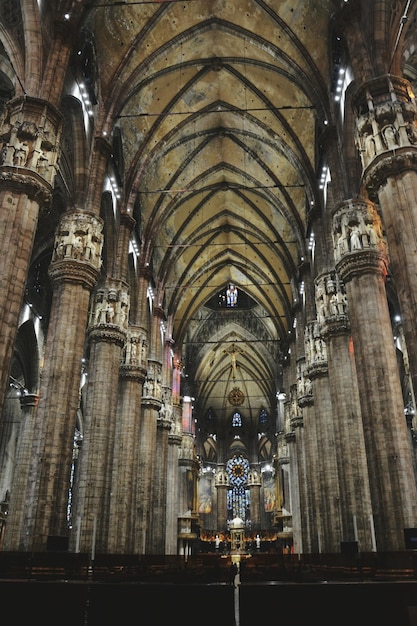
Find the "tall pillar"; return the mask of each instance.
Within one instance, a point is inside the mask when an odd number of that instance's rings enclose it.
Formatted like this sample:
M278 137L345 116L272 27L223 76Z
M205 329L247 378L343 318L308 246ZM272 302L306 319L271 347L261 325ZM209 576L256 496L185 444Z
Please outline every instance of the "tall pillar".
M32 251L33 243L38 221L39 210L48 206L53 188L62 124L61 114L51 105L44 101L26 96L9 101L0 122L0 250L7 250L7 254L0 254L0 301L2 305L0 313L0 335L2 339L0 343L0 415L2 414L3 400L7 391L9 372L13 349Z
M359 551L372 551L372 543L369 524L370 516L372 512L368 474L358 386L347 308L347 300L345 288L336 272L329 272L316 277L316 295L320 329L322 335L326 342L329 384L333 408L333 419L335 434L335 445L337 452L337 467L340 493L341 527L341 542L357 542Z
M127 332L127 336L120 368L120 382L118 398L116 431L111 493L108 550L113 553L135 553L136 494L138 457L137 452L139 437L141 418L142 387L146 377L147 357L147 344L146 333L141 327L130 325Z
M414 95L410 83L405 79L390 75L384 75L364 84L357 92L353 102L356 115L356 141L361 157L363 169L363 181L371 199L379 204L390 256L390 271L393 276L400 306L404 333L410 362L410 371L414 393L417 394L417 336L415 329L417 314L417 248L415 242L415 234L417 223L417 109Z
M49 271L53 286L53 295L47 341L39 395L39 402L36 413L30 476L26 492L16 493L16 500L11 509L13 531L10 540L6 538L8 549L15 549L17 542L25 548L41 551L46 549L48 537L60 537L65 542L68 538L67 506L77 410L79 406L79 388L90 294L97 278L101 261L102 233L102 221L92 214L77 211L64 214L57 232L52 260ZM17 536L21 533L20 542Z
M168 463L167 490L168 494L167 503L167 517L166 554L176 554L178 551L178 517L188 511L181 506L180 491L180 471L179 462L182 439L182 419L180 397L182 364L178 354L174 359L172 378L172 401L173 417L171 429L168 438Z
M33 447L36 440L35 433L35 415L38 402L38 394L26 393L21 395L18 401L20 405L19 412L19 418L20 422L19 431L19 437L15 434L17 444L16 457L14 460L14 475L10 476L9 480L13 486L13 492L15 495L15 506L21 508L24 506L20 502L24 497L28 483L31 479L31 466ZM23 550L27 547L19 531L19 527L12 524L7 532L8 544L16 550ZM7 503L5 522L5 527L10 520L13 522L13 516L9 512L10 488L8 494L2 493L1 501ZM4 450L4 457L7 459L10 455Z
M165 418L166 407L163 396L164 351L163 338L164 331L162 325L165 320L164 312L160 306L154 306L151 322L151 331L150 352L151 356L148 360L148 370L147 379L145 383L147 394L149 400L147 408L151 413L151 426L154 430L153 435L155 445L154 450L158 450L158 455L152 454L149 468L152 473L149 505L150 521L148 528L147 543L147 552L154 554L163 554L165 550L166 516L166 480L167 470L168 436L172 418L172 404L168 405L169 412Z
M258 465L252 466L248 474L248 485L250 493L250 505L252 528L255 531L260 530L261 526L261 478Z
M217 497L217 531L221 533L227 533L227 502L228 478L227 473L223 466L218 466L215 476L215 485Z
M78 481L75 506L79 529L80 551L85 552L106 552L108 539L111 485L114 451L114 441L120 365L123 347L126 339L129 310L129 297L126 284L122 281L108 278L96 288L91 309L88 332L90 347L88 377L84 416L85 425L83 442L79 460Z
M385 287L388 259L379 216L372 203L356 199L342 203L334 212L333 222L336 268L346 287L354 350L368 467L373 517L370 521L375 530L377 549L383 551L404 550L404 528L417 526L417 493L404 411L401 387Z
M337 470L337 451L335 445L335 434L333 420L333 409L330 394L328 371L327 351L325 342L321 334L318 321L307 323L306 330L306 373L312 384L314 400L314 411L304 415L304 424L306 436L309 440L309 447L312 451L312 463L307 465L308 471L314 472L314 481L318 488L315 495L315 507L314 514L317 518L317 548L319 552L336 552L340 551L341 531L340 493Z

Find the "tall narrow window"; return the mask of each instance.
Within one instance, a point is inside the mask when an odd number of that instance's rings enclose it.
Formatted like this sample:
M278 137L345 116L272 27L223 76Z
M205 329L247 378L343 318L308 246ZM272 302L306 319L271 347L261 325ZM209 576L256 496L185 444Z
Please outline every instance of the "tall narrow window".
M238 517L243 520L246 526L250 526L250 493L247 484L249 469L249 463L247 459L241 455L234 455L228 461L226 465L226 469L229 479L229 487L227 497L228 521Z

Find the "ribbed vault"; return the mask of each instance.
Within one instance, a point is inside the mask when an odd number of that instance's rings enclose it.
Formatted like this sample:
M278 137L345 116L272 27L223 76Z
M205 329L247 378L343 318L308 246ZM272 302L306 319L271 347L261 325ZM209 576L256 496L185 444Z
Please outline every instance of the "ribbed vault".
M317 139L326 122L329 75L327 41L334 3L329 0L305 2L246 0L237 3L220 0L156 2L102 2L91 8L101 89L100 98L109 103L103 128L119 128L123 147L125 201L133 208L140 242L140 263L152 268L155 292L167 315L167 327L182 355L192 394L197 396L200 414L212 407L218 417L229 417L232 408L228 400L230 389L239 388L245 396L239 410L255 423L262 407L274 413L281 364L293 322L294 287L298 282L298 268L304 256L307 239L309 212L317 201ZM230 282L238 287L238 306L230 309L215 306Z

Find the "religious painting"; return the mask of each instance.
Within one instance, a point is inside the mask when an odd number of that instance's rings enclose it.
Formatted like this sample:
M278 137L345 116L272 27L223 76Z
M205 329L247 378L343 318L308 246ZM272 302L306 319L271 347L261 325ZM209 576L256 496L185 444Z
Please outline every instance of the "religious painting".
M276 484L275 480L272 475L268 476L264 475L263 479L264 485L264 508L266 512L270 512L276 510Z
M199 479L198 500L198 513L202 514L206 514L211 513L212 509L211 481L207 477L202 477Z

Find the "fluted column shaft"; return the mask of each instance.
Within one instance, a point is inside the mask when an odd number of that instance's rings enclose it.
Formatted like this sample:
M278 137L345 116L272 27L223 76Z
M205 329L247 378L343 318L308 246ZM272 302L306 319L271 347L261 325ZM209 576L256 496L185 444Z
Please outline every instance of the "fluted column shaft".
M387 551L404 549L403 529L417 525L417 494L406 423L404 416L402 394L385 287L388 260L381 233L379 218L372 204L354 200L339 206L333 217L335 239L337 264L336 268L346 287L358 379L358 387L361 405L374 523L378 550Z

